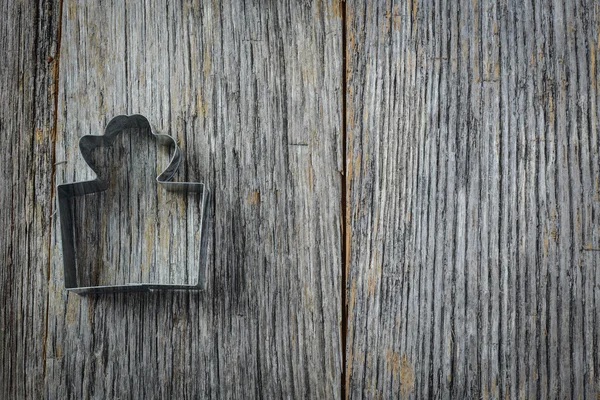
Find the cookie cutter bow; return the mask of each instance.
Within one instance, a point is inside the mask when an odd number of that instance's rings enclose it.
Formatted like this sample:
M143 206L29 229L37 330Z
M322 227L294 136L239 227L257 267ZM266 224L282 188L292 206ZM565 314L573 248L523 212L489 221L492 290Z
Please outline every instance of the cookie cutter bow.
M181 162L182 154L174 138L166 134L156 134L152 129L148 120L142 115L120 115L115 117L108 123L103 135L86 135L80 138L79 143L80 152L86 162L96 174L97 178L92 180L61 184L57 186L58 204L60 218L64 268L64 279L66 290L81 294L124 292L144 292L154 290L203 290L205 281L204 274L205 270L206 248L206 229L208 217L208 212L209 191L203 183L195 182L175 182L171 181ZM199 233L200 237L200 257L196 283L186 284L129 283L114 285L90 286L78 286L75 242L75 228L72 201L74 197L105 191L109 187L108 182L102 179L100 173L95 167L92 154L95 149L112 145L117 135L125 130L134 128L148 129L152 134L159 144L172 147L174 151L168 166L155 180L169 191L186 193L195 192L201 194L200 207L201 212Z

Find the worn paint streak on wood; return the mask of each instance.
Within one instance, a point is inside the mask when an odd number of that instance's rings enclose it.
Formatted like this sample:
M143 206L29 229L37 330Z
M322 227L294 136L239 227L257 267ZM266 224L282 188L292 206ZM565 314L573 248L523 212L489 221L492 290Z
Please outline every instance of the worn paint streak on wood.
M58 183L89 178L93 175L78 154L77 139L85 134L100 134L110 118L120 113L142 113L160 130L176 137L186 157L176 180L207 181L213 193L208 259L208 286L205 294L165 293L79 297L63 291L61 248L57 240L58 222L53 225L52 275L50 282L46 391L50 398L110 398L127 394L136 397L191 398L339 398L341 367L340 328L340 243L341 87L341 21L334 3L222 2L127 2L123 5L66 0L63 18L59 108L56 155L67 163L56 166ZM95 248L82 248L80 259L92 265L80 277L97 283L136 280L184 279L194 255L189 248L195 246L194 196L182 198L151 188L152 176L168 159L164 151L146 143L139 132L130 132L116 145L116 157L132 168L128 175L118 168L108 169L116 178L114 189L126 187L120 192L77 200L83 233L77 236Z
M0 223L2 227L0 234L0 398L43 398L46 305L50 241L50 225L52 210L52 190L53 152L52 133L55 110L54 99L57 41L58 5L48 1L1 1L0 6L0 55L0 104L0 185Z
M348 281L352 283L347 352L350 397L473 398L580 398L598 395L599 379L598 337L600 325L598 253L581 250L600 246L599 158L597 64L600 7L595 1L556 1L510 0L499 2L425 0L417 2L348 2L348 163L350 196L351 256Z

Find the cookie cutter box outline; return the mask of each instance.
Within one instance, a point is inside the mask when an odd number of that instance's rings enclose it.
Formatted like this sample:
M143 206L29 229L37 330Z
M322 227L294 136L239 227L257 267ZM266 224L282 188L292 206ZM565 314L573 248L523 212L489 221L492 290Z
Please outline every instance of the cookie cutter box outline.
M64 280L67 291L83 294L123 292L145 292L153 290L203 290L205 283L206 249L209 191L203 183L195 182L175 182L171 181L181 162L182 154L174 138L169 135L154 133L149 122L143 115L120 115L113 118L106 127L103 135L86 135L80 138L79 143L80 152L86 162L96 174L97 178L93 180L61 184L57 186L58 204L60 219L64 269ZM108 190L108 182L100 178L91 157L94 150L99 147L106 147L111 145L118 134L127 129L134 128L148 129L152 134L159 144L172 147L174 151L168 166L155 180L169 191L185 193L194 192L201 194L200 241L197 282L188 284L129 283L116 285L84 286L78 286L75 241L74 216L72 205L72 198Z

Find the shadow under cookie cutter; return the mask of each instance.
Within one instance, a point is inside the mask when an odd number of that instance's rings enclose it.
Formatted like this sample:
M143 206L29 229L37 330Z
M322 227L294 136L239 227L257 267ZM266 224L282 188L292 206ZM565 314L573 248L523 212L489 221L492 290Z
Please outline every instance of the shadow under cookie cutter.
M120 115L113 118L108 124L103 135L86 135L80 138L79 143L80 151L84 159L97 175L97 179L57 185L58 203L60 218L64 268L64 279L66 290L81 294L124 292L144 292L152 290L204 290L205 276L206 250L207 226L209 191L203 183L191 182L174 182L170 181L177 170L182 158L180 150L174 138L165 134L155 134L152 129L148 120L143 115ZM185 193L196 192L202 196L200 206L201 211L200 224L200 258L198 268L197 284L175 284L131 283L116 285L90 286L78 286L74 216L72 205L72 198L107 190L109 186L107 181L101 179L92 159L92 153L97 148L110 146L118 134L127 129L134 128L148 129L161 145L171 146L174 151L168 166L156 179L157 183L165 187L168 191Z

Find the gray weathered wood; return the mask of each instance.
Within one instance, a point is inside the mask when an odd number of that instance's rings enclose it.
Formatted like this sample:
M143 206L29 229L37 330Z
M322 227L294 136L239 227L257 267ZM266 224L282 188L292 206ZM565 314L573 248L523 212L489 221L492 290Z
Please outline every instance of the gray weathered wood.
M50 249L50 221L53 210L52 199L53 144L55 112L55 80L58 69L57 54L58 5L48 1L16 1L0 1L0 125L0 376L0 399L40 398L43 394L44 370L44 349L46 338L46 304Z
M498 2L430 0L426 1L374 2L349 1L347 8L348 38L348 164L350 256L348 311L347 379L351 398L388 398L394 396L417 398L591 398L599 394L598 334L599 330L600 166L598 128L598 67L600 5L593 1L566 1L509 0Z
M184 152L184 164L175 179L208 182L213 195L208 258L208 285L206 293L119 294L91 297L68 296L63 289L58 223L53 224L52 276L50 280L46 393L51 398L261 398L338 398L340 393L341 356L340 339L340 299L341 95L341 18L336 3L306 2L171 2L155 1L115 3L65 1L63 15L56 158L58 183L91 178L92 174L78 154L77 139L85 134L101 134L106 123L117 114L140 113L148 117L158 131L173 134ZM166 153L138 137L121 141L116 148L130 175L115 169L118 193L78 200L78 210L86 217L81 226L83 243L96 248L83 248L79 258L94 263L82 277L99 283L183 278L193 257L189 246L195 244L195 197L183 197L152 188L153 173L166 163ZM107 212L98 214L98 205L103 205Z
M63 4L2 2L0 134L2 182L0 201L0 398L281 398L340 398L342 350L347 360L344 384L350 397L561 398L594 397L600 392L598 345L599 330L600 190L597 53L600 48L600 6L591 0L511 0L489 3L466 1L348 2L347 7L347 88L342 88L342 13L338 3L153 2L109 3L67 1ZM209 182L213 194L206 293L114 294L82 298L64 293L58 221L53 216L53 184L92 177L78 153L77 139L84 134L99 134L112 115L138 112L149 117L157 129L177 137L186 158L177 179ZM80 279L93 283L184 280L196 257L197 198L169 194L153 186L153 176L168 160L165 150L148 143L143 132L127 132L112 155L124 168L112 167L115 191L77 201L80 259L85 265ZM341 349L341 281L342 253L348 256L348 347ZM347 95L347 160L342 159L342 96ZM346 222L340 209L347 195ZM348 192L342 194L342 168Z

